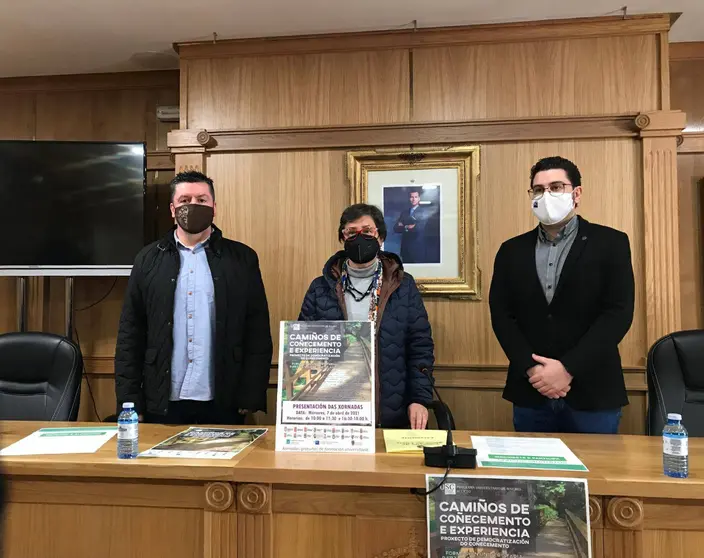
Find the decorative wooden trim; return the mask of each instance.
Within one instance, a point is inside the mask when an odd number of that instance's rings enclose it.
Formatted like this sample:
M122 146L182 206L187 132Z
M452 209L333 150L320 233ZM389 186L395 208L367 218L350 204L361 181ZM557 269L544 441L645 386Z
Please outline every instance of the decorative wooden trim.
M641 130L643 155L645 252L646 318L647 346L651 345L664 335L681 329L681 317L679 264L678 197L677 166L677 139L685 125L685 114L680 111L658 111L639 115L636 119L636 124Z
M657 137L671 137L675 138L681 134L686 124L686 116L684 112L675 110L665 110L643 113L639 114L635 120L635 125L640 131L640 138Z
M508 365L478 364L469 364L447 365L439 364L434 366L435 386L441 388L486 389L504 389ZM114 356L85 356L84 360L87 375L114 375ZM632 392L646 392L648 388L645 376L645 367L628 366L624 368L626 388ZM278 379L278 371L277 364L273 363L270 370L269 387L276 387Z
M498 43L597 37L654 34L668 31L670 27L670 18L668 14L633 15L625 19L619 16L609 17L567 19L467 26L377 31L369 32L309 35L299 36L176 43L175 47L181 59L268 55L283 55L370 50L442 47L475 44Z
M152 151L147 153L147 171L172 170L175 168L174 155L168 151Z
M182 130L188 128L188 109L189 79L189 72L188 61L182 58L180 60L180 77L179 96L180 94L179 103L179 126Z
M309 486L276 486L274 490L272 509L273 513L340 515L372 517L390 517L408 519L425 519L426 515L425 502L406 489L375 491L362 491L347 487L321 487Z
M168 145L174 153L204 150L210 152L265 151L282 151L302 149L325 149L432 144L477 143L566 139L634 138L638 136L638 130L634 123L635 114L620 115L537 118L521 118L515 119L385 124L233 130L210 130L192 129L174 130L168 133Z
M699 42L693 42L671 43L669 47L669 57L670 61L699 60L704 59L704 41Z
M259 514L264 514L271 513L271 485L257 484L243 484L238 486L237 494L238 504L237 508L240 513Z
M668 32L662 32L658 34L658 63L660 71L660 110L670 110L670 79L669 56L669 41Z
M589 496L589 503L590 527L593 529L603 528L602 507L602 498L595 496Z
M677 146L677 153L704 153L704 132L689 133L685 132L680 136L678 137Z
M196 151L182 150L184 151L174 150L175 158L175 171L178 173L188 171L206 172L206 158L204 150Z
M237 542L238 516L233 513L221 513L209 511L205 511L203 521L203 558L230 558L237 555Z
M237 491L238 529L238 551L237 555L249 558L272 558L273 551L272 488L270 484L239 484Z
M67 91L80 91L140 89L152 89L173 88L179 86L179 70L160 70L156 71L88 74L8 78L0 79L0 93L17 93Z
M642 530L644 518L644 509L642 500L634 498L624 497L617 497L609 500L606 512L606 518L608 523L608 527L613 529L634 530Z
M235 499L235 491L231 483L224 482L214 482L206 484L205 495L205 509L217 512L224 512L232 509Z

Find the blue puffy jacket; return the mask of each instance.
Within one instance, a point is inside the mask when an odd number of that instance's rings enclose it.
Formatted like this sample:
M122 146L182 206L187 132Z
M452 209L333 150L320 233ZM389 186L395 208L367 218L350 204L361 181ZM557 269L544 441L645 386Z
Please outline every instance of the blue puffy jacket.
M383 266L383 280L380 298L376 352L377 356L377 386L376 393L378 425L384 428L408 428L410 424L407 409L411 403L429 404L432 399L432 372L434 361L434 346L428 316L422 299L412 276L404 272L400 259L394 254L381 251L380 256ZM327 262L323 270L323 275L314 280L307 291L299 317L299 321L334 321L346 319L344 295L340 281L341 269L345 256L344 251L339 251Z

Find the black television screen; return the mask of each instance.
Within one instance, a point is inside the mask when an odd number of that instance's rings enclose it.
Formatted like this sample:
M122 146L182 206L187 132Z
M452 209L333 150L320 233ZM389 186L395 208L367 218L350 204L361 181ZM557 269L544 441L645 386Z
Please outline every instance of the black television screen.
M146 153L144 143L98 143L46 141L0 141L0 199L4 200L4 209L0 214L0 226L5 230L5 245L0 252L0 273L7 275L81 275L128 274L137 253L145 244L144 207L145 203Z

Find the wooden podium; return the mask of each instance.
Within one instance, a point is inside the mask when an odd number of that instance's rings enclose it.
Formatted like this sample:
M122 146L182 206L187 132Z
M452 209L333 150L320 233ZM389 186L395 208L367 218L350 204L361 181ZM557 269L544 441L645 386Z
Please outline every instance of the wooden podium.
M95 454L3 458L1 465L10 478L10 503L7 517L5 558L161 558L417 558L426 556L425 499L413 494L410 489L424 487L426 473L443 471L424 468L421 455L387 454L379 431L376 456L325 454L284 454L274 452L274 429L255 445L231 460L140 459L126 462L117 459L114 439ZM564 435L563 439L591 471L583 473L483 469L457 472L469 474L586 477L589 481L592 547L595 558L699 558L704 551L704 466L697 457L704 454L704 440L690 439L690 479L673 480L662 475L660 437ZM0 437L3 447L48 424L9 422L0 425ZM181 430L175 427L141 425L140 449L144 450ZM469 432L456 432L456 443L469 446Z

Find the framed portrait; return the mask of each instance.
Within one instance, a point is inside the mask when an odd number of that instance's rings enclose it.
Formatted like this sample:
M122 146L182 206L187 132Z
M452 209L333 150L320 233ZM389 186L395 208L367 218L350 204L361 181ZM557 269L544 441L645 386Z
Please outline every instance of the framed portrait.
M387 232L383 250L397 254L403 263L404 269L413 275L421 292L428 295L440 295L476 299L480 298L480 273L478 267L476 200L479 175L479 146L454 146L445 148L430 148L407 150L365 150L348 152L347 161L351 203L370 203L380 208L384 216Z

